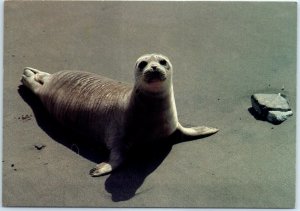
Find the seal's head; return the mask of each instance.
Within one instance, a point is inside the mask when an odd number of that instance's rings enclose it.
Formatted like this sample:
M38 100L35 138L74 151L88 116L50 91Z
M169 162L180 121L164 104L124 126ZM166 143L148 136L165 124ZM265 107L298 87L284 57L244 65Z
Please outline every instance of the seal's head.
M147 54L142 56L137 60L135 67L135 81L136 79L135 85L140 88L139 89L143 91L156 93L158 92L162 92L166 91L168 87L170 87L171 82L172 78L172 66L168 58L165 56L158 54Z

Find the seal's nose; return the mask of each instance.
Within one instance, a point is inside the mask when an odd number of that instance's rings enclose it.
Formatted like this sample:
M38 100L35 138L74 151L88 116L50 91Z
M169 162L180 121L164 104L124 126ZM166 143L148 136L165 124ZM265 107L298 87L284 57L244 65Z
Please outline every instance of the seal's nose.
M153 65L150 67L154 70L158 69L157 68L157 65Z

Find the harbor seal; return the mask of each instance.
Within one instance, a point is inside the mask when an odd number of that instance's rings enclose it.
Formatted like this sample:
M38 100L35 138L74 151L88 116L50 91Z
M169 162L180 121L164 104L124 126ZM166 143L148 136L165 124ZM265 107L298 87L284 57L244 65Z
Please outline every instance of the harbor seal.
M90 176L100 176L111 172L123 163L130 149L134 146L157 142L177 132L190 137L196 137L207 136L216 133L219 129L203 126L187 128L181 125L178 120L173 88L172 79L173 68L171 63L167 57L159 54L147 54L139 58L136 63L134 68L135 82L133 86L129 84L117 81L92 73L80 71L62 71L52 74L47 73L30 67L25 68L21 80L23 84L39 97L42 103L51 115L55 118L63 125L74 129L86 135L90 138L101 141L105 144L110 151L108 162L102 162L90 171Z

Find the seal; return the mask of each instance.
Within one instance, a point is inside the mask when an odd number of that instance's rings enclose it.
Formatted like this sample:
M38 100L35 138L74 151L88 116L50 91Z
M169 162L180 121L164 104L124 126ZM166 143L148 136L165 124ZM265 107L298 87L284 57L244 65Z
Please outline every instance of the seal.
M131 148L135 146L151 144L168 137L176 132L189 137L194 138L210 135L216 133L219 129L203 126L187 128L182 126L178 120L172 81L173 69L172 65L167 57L159 54L148 54L140 57L137 61L134 68L135 80L134 86L129 84L117 81L92 73L80 71L62 71L52 74L46 73L30 67L25 67L21 82L39 97L42 103L51 115L52 115L63 125L74 129L86 135L92 139L102 141L110 151L109 157L108 161L100 163L90 171L90 176L100 176L111 172L123 163L127 156Z

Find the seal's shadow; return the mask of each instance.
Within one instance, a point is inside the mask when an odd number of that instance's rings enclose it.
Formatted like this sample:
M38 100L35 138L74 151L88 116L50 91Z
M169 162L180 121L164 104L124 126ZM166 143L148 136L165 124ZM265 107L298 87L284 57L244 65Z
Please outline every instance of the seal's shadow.
M132 151L131 152L127 161L127 162L109 176L105 183L105 187L107 192L111 193L112 199L115 202L128 200L133 197L137 194L141 194L144 192L136 193L138 189L143 183L147 176L151 174L154 170L158 168L171 151L173 145L183 142L194 140L194 138L185 136L177 131L166 139L158 141L158 143L150 146L143 147L143 149L138 148ZM202 136L203 138L207 136Z
M105 182L105 188L107 192L111 193L112 199L114 202L128 200L135 196L138 189L142 185L144 181L163 161L167 156L171 150L173 145L185 141L193 140L186 137L184 137L176 131L174 134L167 139L161 141L162 144L147 147L146 150L133 150L125 164L109 175ZM19 94L23 99L32 109L38 124L52 139L60 143L89 160L96 163L99 163L105 160L108 156L108 151L103 148L103 146L98 146L97 144L90 141L84 141L84 137L79 137L75 135L69 130L60 126L48 113L38 98L30 91L22 85L18 89Z
M20 85L18 90L19 94L26 103L31 107L38 125L43 130L54 140L75 152L75 153L79 154L89 160L93 162L98 163L104 160L108 153L103 146L97 144L92 142L85 141L84 137L81 137L76 134L72 133L69 129L62 127L57 122L57 121L52 118L46 110L37 96L32 93L29 89L22 85Z
M137 193L138 188L142 185L147 176L151 174L163 161L167 156L171 150L172 145L168 144L158 146L154 147L148 147L147 150L142 151L138 152L138 151L131 153L130 156L125 164L111 174L110 174L105 183L105 187L106 191L110 193L113 201L115 202L129 200L137 194L141 194L144 192Z

